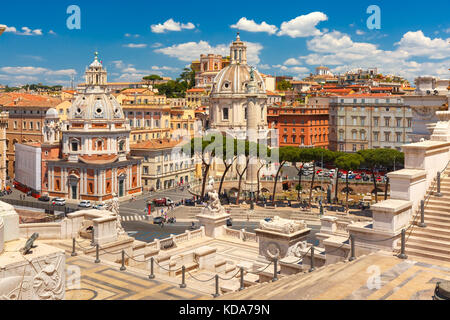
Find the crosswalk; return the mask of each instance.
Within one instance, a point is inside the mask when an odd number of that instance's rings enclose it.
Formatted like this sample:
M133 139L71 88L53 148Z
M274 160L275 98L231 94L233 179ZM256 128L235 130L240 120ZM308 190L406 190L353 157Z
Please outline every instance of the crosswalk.
M147 215L131 215L129 216L121 216L121 221L150 221L150 219L151 217Z

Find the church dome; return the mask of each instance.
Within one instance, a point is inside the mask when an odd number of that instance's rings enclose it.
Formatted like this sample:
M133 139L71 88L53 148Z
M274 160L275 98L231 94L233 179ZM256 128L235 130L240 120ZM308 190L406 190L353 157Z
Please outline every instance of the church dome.
M68 119L99 120L124 120L125 118L122 108L114 96L108 92L106 87L107 79L107 75L106 71L98 60L98 53L96 52L94 61L86 72L86 86L85 91L78 95L69 109Z
M247 63L247 48L244 42L241 41L238 33L237 38L230 47L230 54L231 60L230 64L219 72L215 78L212 90L211 95L220 94L244 94L248 93L248 86L252 76L250 75L253 73L254 86L256 84L256 89L253 93L262 94L266 94L266 90L264 80L257 70L253 70Z
M251 68L247 65L236 64L232 64L221 70L215 78L213 87L212 94L243 94L247 93L248 85L250 81L251 77ZM266 92L264 81L262 77L258 71L254 70L254 78L256 82L257 88L257 93L265 94Z
M47 110L46 114L46 118L59 118L58 112L55 108L51 108Z
M123 111L119 103L113 95L102 92L94 93L96 92L91 92L78 95L69 110L68 118L71 119L98 120L123 120L124 116Z

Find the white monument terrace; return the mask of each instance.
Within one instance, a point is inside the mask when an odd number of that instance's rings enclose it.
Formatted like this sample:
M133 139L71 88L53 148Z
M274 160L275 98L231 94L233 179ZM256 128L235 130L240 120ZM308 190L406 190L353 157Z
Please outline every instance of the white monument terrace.
M221 296L225 299L431 299L436 282L450 279L450 214L447 207L450 202L450 182L448 165L450 158L450 111L437 112L438 120L430 140L404 146L405 158L405 169L391 173L391 199L373 205L373 221L355 222L344 216L325 216L321 218L321 228L316 237L320 245L314 246L306 241L310 229L304 221L287 220L277 217L261 221L254 233L228 228L225 223L229 216L222 207L212 183L206 188L210 199L205 209L197 208L197 218L203 226L199 229L149 243L138 241L124 233L119 219L117 199L110 201L106 210L84 210L68 214L62 222L29 224L19 224L18 217L12 206L2 203L0 214L0 298L5 299L153 299L186 299L209 298ZM367 288L368 268L378 268L382 285ZM165 295L157 290L162 282L172 291L172 295ZM104 282L114 283L114 288L105 287ZM74 270L78 270L78 280L74 282ZM122 292L117 288L121 285L128 288ZM127 283L136 283L129 289ZM407 281L399 288L400 281ZM103 270L99 276L98 268Z

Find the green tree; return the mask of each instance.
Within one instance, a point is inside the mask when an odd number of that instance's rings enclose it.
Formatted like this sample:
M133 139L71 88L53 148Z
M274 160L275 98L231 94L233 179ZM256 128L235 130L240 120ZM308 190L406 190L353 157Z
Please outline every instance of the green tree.
M386 169L394 167L394 162L399 166L403 165L404 159L404 154L394 149L381 148L379 149L373 149L361 150L357 153L360 154L364 160L364 164L371 169L372 174L372 178L375 192L375 201L378 202L377 181L376 182L375 172L377 169L386 168Z
M178 81L187 83L187 87L186 85L187 90L190 89L195 86L195 71L190 68L184 68L182 73L181 73L179 78L176 80Z
M151 81L152 85L153 88L155 81L162 80L162 79L159 75L153 74L148 76L143 77L143 80L147 81Z
M285 80L280 80L282 81L278 82L277 86L277 90L282 91L286 91L291 89L292 88L292 84L289 81Z
M346 178L346 211L348 211L348 202L349 186L348 179L349 171L357 170L360 167L361 163L365 160L358 154L346 154L341 156L335 160L336 165L340 168L347 171Z
M310 149L305 149L305 153L304 158L309 162L313 162L313 173L311 181L309 197L308 205L311 207L312 197L312 192L314 185L316 173L316 162L319 161L325 163L326 163L330 162L334 160L334 153L331 151L326 149L318 148L312 148Z
M297 148L289 146L287 147L280 147L278 150L278 156L279 166L275 177L274 184L273 192L272 205L276 204L275 203L276 185L277 187L278 178L281 171L286 162L293 162L295 161L296 153L298 148Z
M231 168L237 157L237 139L231 137L227 135L224 139L223 142L223 160L225 168L221 178L219 187L218 192L219 196L221 194L225 177L229 170ZM232 150L229 149L232 148Z
M339 171L340 169L336 162L337 159L345 154L344 152L336 151L335 153L334 151L334 156L335 172L335 196L334 196L336 203L338 200L338 194L339 176Z
M215 156L217 148L222 148L223 139L222 135L218 134L217 135L212 134L199 138L193 138L190 143L183 148L189 149L190 153L194 155L201 159L202 163L202 182L201 195L195 195L200 197L202 201L204 200L206 183L211 166Z

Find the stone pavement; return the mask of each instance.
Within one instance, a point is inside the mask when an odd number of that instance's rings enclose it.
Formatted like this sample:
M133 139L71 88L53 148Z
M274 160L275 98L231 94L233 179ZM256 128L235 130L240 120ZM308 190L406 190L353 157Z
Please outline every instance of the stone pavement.
M436 282L443 280L450 280L450 265L437 265L431 260L416 261L399 259L388 252L378 252L359 258L352 262L343 262L318 269L311 273L298 274L282 278L276 282L267 283L251 287L241 292L223 295L219 299L263 300L267 299L282 300L428 300L432 299Z
M104 262L95 265L92 258L83 256L70 257L66 254L66 269L69 275L67 280L70 285L71 281L71 271L74 267L78 267L81 272L81 280L79 286L69 286L66 291L66 300L193 300L209 298L203 293L199 292L192 288L181 289L176 283L171 283L163 280L160 275L156 277L160 279L149 280L148 276L138 270L128 267L126 271L119 271L120 265Z

